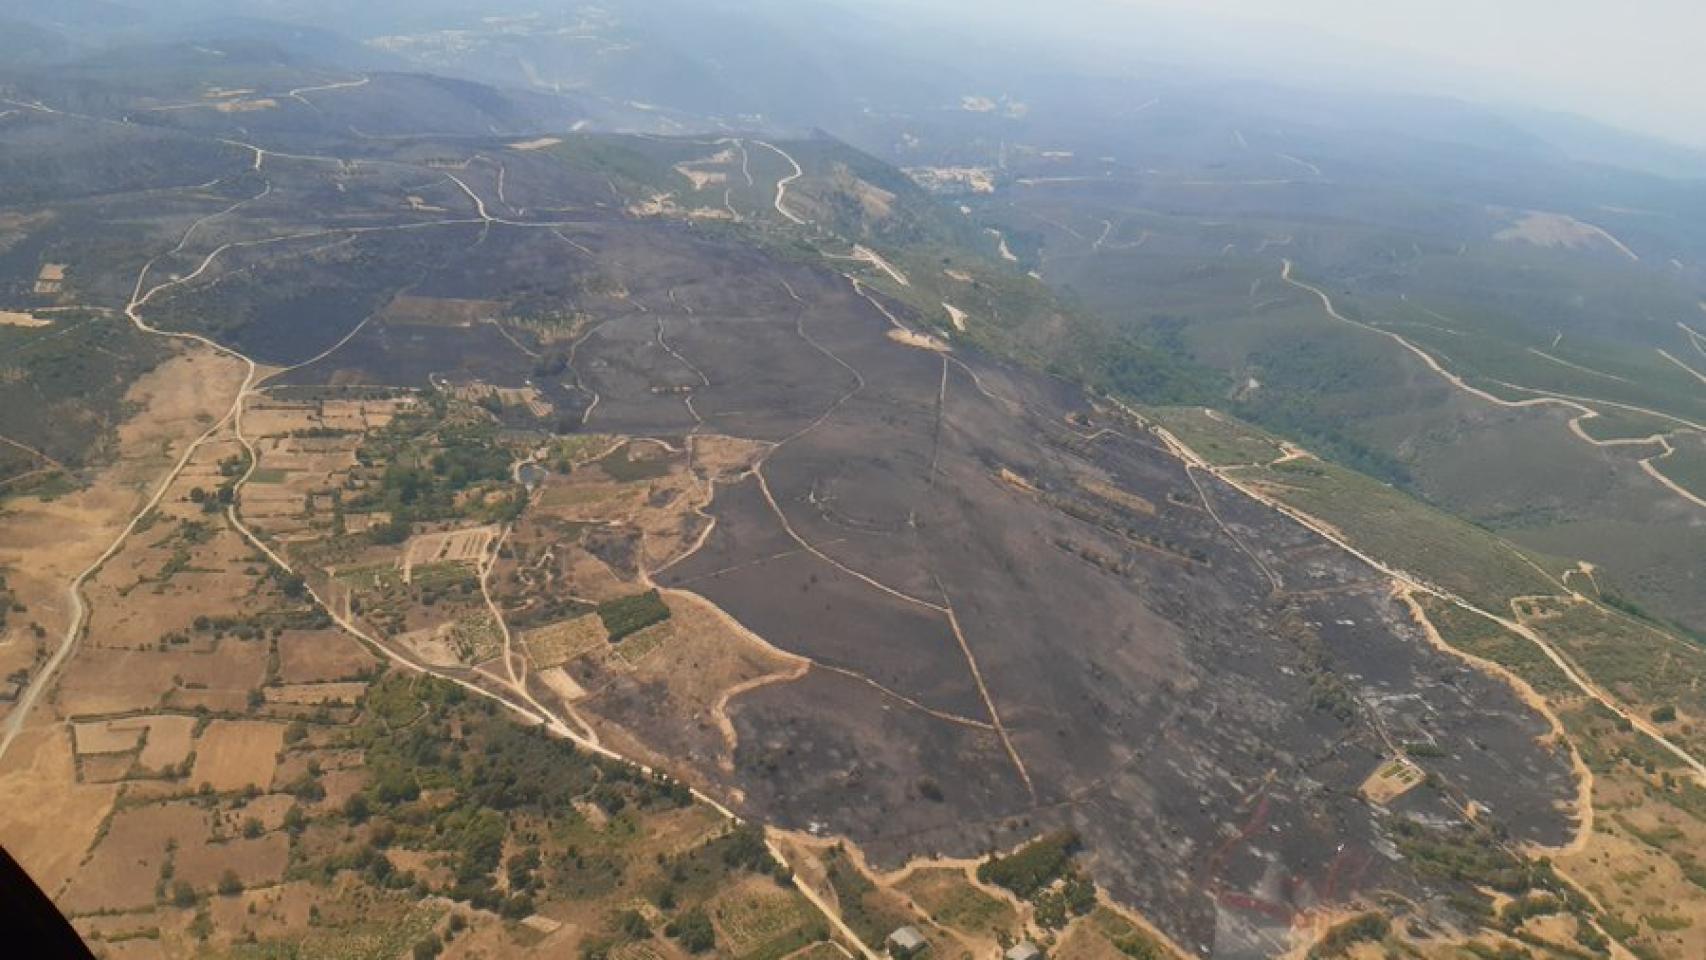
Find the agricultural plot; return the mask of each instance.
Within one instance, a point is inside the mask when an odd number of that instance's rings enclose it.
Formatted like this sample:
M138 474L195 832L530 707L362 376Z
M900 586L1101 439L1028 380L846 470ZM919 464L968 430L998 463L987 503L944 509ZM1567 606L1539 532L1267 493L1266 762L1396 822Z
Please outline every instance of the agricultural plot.
M543 668L558 667L588 653L598 650L607 640L607 634L599 617L595 614L588 614L529 630L521 638L536 666Z
M971 882L962 870L949 868L915 870L896 885L937 924L987 949L999 942L1002 935L1011 938L1022 928L1018 912L1009 901L992 895Z
M209 724L195 741L195 763L189 776L193 784L209 784L217 791L241 790L250 786L266 789L271 783L286 728L281 724L261 722L216 720Z
M719 939L731 955L741 957L766 956L786 956L819 936L815 928L821 923L795 895L777 890L774 884L755 880L723 892L707 906L719 934Z
M661 623L670 617L670 610L655 590L608 601L599 605L596 612L604 626L609 642L616 643L655 624Z
M265 695L270 702L296 705L338 705L353 706L358 702L367 685L363 682L327 682L323 683L283 684L266 688Z
M145 771L160 771L181 766L187 760L194 745L194 735L198 720L194 717L178 715L161 715L147 718L146 742L137 759L137 765Z
M117 812L85 869L80 871L61 899L68 913L139 909L155 904L156 884L162 874L162 866L170 860L175 850L204 844L210 832L207 814L194 804L179 802L134 807Z
M621 642L613 651L600 628L591 638L592 649L604 654L572 660L562 667L586 693L578 707L630 733L663 763L670 757L691 756L699 759L690 775L714 783L709 771L731 772L738 738L727 713L731 700L747 691L796 678L807 666L766 647L708 602L691 593L671 591L663 596L671 618ZM694 722L682 724L681 717L696 718Z
M276 640L279 653L279 679L285 683L310 683L349 680L374 671L379 663L375 656L343 632L319 632L285 631Z
M147 726L133 721L96 721L72 725L78 755L118 753L127 753L137 750Z
M491 543L498 533L497 527L483 526L469 529L453 530L421 535L410 539L404 547L401 562L403 584L410 583L415 567L436 564L467 564L478 567L483 565Z
M1361 794L1371 802L1385 806L1421 784L1426 775L1415 764L1403 759L1383 761L1361 786Z

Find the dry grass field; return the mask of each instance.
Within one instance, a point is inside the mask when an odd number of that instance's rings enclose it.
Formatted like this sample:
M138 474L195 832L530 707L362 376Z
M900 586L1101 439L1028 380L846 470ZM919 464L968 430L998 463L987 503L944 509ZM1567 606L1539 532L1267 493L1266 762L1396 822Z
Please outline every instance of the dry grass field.
M287 630L276 639L279 655L279 680L292 684L340 681L356 678L373 670L378 664L377 658L359 643L341 631L303 631Z
M1000 935L1012 936L1024 928L1019 911L1007 900L987 892L971 881L963 869L947 868L926 868L914 870L896 884L896 888L936 923L948 929L974 950L976 955L996 955Z
M368 686L365 682L325 682L319 683L283 684L266 688L266 696L269 702L298 705L310 705L333 704L352 706L356 704Z
M140 767L149 771L160 771L182 764L188 757L193 747L196 718L182 715L162 715L143 718L148 726L145 744L136 761Z
M238 836L223 839L219 842L186 845L176 851L174 876L200 891L212 891L225 871L232 871L245 886L259 886L274 883L282 879L289 857L289 838L281 831L252 838Z
M594 612L526 631L520 638L535 666L542 668L558 667L581 656L600 650L607 645L606 633L598 616Z
M118 791L112 785L79 783L70 730L64 727L36 726L20 736L8 753L6 767L0 773L0 795L7 799L0 813L0 845L27 867L36 883L51 894L63 890L66 883L84 871L82 857L98 834Z
M148 709L163 705L189 705L244 697L264 682L267 665L267 648L262 642L228 639L211 642L202 650L104 650L98 655L77 656L66 668L59 685L58 706L69 716L109 714Z
M217 791L242 790L252 785L264 789L272 782L278 754L283 744L284 725L269 722L215 720L198 736L195 747L196 758L190 777L192 784L209 784Z
M8 586L17 602L27 606L45 634L40 643L8 644L0 649L0 663L8 671L34 663L36 650L62 637L70 611L64 600L65 585L100 555L152 493L161 475L207 425L206 417L229 406L242 375L238 364L199 349L177 355L137 381L126 394L126 402L137 412L119 425L113 439L113 461L93 473L82 489L54 498L24 498L7 503L0 543L0 569L6 569Z
M400 295L391 302L379 316L390 323L465 326L487 319L495 319L503 316L507 309L504 303L490 300L443 298Z
M71 724L78 755L125 753L138 749L147 726L135 720L115 720L111 721L96 721Z
M551 692L565 703L571 704L584 698L588 693L561 666L545 668L537 671L537 677Z
M161 877L163 864L176 852L206 845L210 826L207 812L191 802L184 801L120 809L114 814L103 838L61 897L63 908L72 913L135 909L152 905L156 899L156 883Z

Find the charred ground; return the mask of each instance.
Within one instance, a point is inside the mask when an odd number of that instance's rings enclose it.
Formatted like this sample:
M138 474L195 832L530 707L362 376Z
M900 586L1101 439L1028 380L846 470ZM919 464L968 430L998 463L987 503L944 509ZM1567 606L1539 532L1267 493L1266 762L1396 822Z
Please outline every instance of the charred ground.
M1466 878L1423 870L1401 851L1413 831L1477 832L1501 850L1566 844L1576 830L1571 757L1546 720L1506 685L1431 645L1387 575L1192 462L1116 401L957 343L910 306L836 270L844 246L823 225L795 223L776 169L769 190L705 194L685 173L663 198L622 192L692 157L730 182L754 139L647 142L586 137L528 150L499 138L327 139L288 153L288 131L275 125L266 144L240 141L215 150L217 181L178 192L140 231L163 251L153 270L166 286L152 299L112 279L129 261L83 229L56 239L79 295L119 325L127 303L164 329L207 336L263 364L255 389L286 405L258 456L323 457L337 497L312 518L261 511L257 484L229 496L265 539L306 572L306 585L401 658L530 709L576 715L756 819L799 832L849 837L881 868L935 854L971 858L1064 826L1078 831L1093 878L1187 947L1226 957L1275 953L1300 915L1390 890L1420 902L1463 891ZM548 680L510 651L507 633L480 608L528 613L537 628L576 621L612 598L653 587L710 602L758 644L722 700L695 700L691 717L652 710L684 681L639 677L614 659ZM475 523L504 531L480 541L476 572L447 572L446 586L394 582L385 542L451 533ZM423 398L437 417L422 430L315 422L338 392ZM95 224L139 199L72 200L57 222ZM632 481L656 481L620 522L591 509ZM119 121L28 109L27 121L98 133ZM1367 781L1396 762L1424 772L1372 800ZM680 500L696 518L666 531L635 518ZM814 166L841 174L871 162L813 143ZM424 448L450 435L483 453L445 466ZM513 562L515 595L484 596L490 571ZM508 477L509 460L555 465L541 482ZM744 454L707 466L709 441L739 443ZM619 643L682 641L654 624ZM719 744L710 716L722 711L734 737ZM561 584L598 585L611 596L569 594ZM1475 918L1447 905L1440 916L1469 926ZM554 571L530 594L523 572ZM397 464L438 476L398 480ZM475 479L444 489L463 466Z

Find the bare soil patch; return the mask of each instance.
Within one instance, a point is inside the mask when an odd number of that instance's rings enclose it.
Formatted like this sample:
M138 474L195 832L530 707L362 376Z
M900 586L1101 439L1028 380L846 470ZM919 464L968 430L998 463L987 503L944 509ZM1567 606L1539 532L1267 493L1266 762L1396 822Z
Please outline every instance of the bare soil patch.
M956 331L964 332L967 328L967 312L943 300L942 306L949 316L952 325Z
M1363 783L1360 789L1363 796L1374 804L1387 805L1421 784L1425 778L1425 773L1413 763L1403 758L1382 761Z
M541 682L564 702L572 703L586 697L586 691L561 667L552 667L539 671L538 676Z
M36 317L32 313L4 310L0 310L0 326L11 326L29 328L36 328L50 326L53 321Z
M269 98L260 98L247 100L223 100L212 105L215 110L222 113L245 113L274 109L279 105L276 100Z
M1526 211L1519 215L1513 225L1495 234L1494 239L1504 241L1521 241L1544 247L1587 248L1598 242L1611 246L1631 260L1639 259L1628 247L1604 229L1563 214L1540 211Z
M925 334L899 328L893 328L888 331L887 335L889 339L904 345L920 349L941 353L951 352L951 348L943 341L935 337Z
M399 294L379 315L381 319L394 324L412 324L468 326L483 320L501 318L506 311L506 304L491 300L426 297Z

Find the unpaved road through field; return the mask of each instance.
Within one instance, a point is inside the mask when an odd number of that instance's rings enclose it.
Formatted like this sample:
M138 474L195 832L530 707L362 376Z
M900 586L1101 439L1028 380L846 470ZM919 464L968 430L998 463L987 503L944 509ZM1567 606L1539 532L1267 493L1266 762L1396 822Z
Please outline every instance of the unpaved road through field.
M1642 438L1597 439L1586 432L1580 423L1600 416L1599 411L1588 404L1595 404L1641 414L1676 424L1680 427L1706 434L1706 425L1671 414L1631 404L1539 390L1501 381L1494 381L1504 387L1535 396L1522 400L1508 400L1469 384L1464 378L1443 366L1427 351L1397 333L1340 314L1325 290L1292 277L1293 261L1284 259L1281 274L1282 281L1317 296L1328 317L1391 339L1415 356L1434 373L1455 387L1485 402L1508 408L1562 407L1577 414L1568 422L1571 432L1586 443L1598 447L1611 447L1654 442L1661 446L1661 453L1637 461L1641 468L1666 491L1695 506L1706 510L1706 500L1664 476L1653 463L1671 456L1675 451L1663 434Z

